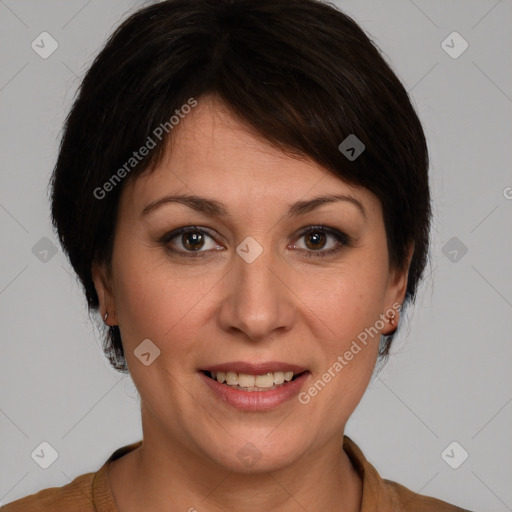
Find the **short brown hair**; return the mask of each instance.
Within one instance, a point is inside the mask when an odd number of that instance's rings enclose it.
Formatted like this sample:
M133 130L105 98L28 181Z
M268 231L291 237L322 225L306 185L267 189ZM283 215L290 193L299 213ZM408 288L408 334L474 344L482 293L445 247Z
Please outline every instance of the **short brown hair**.
M377 196L382 205L391 266L406 269L408 247L414 242L414 253L410 264L405 303L413 300L427 260L431 211L428 178L428 153L423 129L404 87L369 38L353 20L333 6L316 0L166 0L137 11L116 29L89 69L67 119L52 180L52 219L62 245L82 283L90 310L96 309L99 303L91 275L93 261L110 262L120 194L127 181L152 168L159 160L172 133L156 142L155 147L102 199L97 192L130 159L134 151L145 144L157 126L163 125L189 99L212 93L224 102L237 117L257 130L266 140L291 154L306 155L347 182L367 188ZM104 350L114 368L127 372L119 328L111 326L106 334ZM365 144L365 151L352 162L337 147L352 133ZM380 355L387 355L393 335L381 338Z

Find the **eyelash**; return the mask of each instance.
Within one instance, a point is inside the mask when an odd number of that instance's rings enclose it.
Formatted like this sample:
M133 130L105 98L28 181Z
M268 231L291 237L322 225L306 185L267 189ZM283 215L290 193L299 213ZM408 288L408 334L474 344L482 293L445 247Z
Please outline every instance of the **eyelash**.
M341 251L343 248L352 246L352 240L349 236L342 232L324 225L318 225L314 226L310 226L300 232L297 239L299 239L308 234L321 232L325 234L333 236L337 242L337 246L333 248L325 250L316 250L298 249L304 252L304 255L309 258L314 257L325 257L333 255ZM207 231L196 226L187 226L170 232L164 235L159 241L161 244L166 246L169 251L182 257L191 258L198 258L207 257L206 253L211 251L199 251L195 252L172 249L169 244L172 240L180 235L188 233L200 233L214 239Z

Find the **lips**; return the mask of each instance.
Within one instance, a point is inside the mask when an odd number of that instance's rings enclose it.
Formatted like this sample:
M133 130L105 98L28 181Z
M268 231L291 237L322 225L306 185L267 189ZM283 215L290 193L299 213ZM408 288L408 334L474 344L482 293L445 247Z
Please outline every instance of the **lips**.
M231 362L214 365L201 370L201 373L216 383L216 387L220 384L224 388L244 392L256 392L263 393L272 391L286 386L307 372L306 368L288 363L276 362L253 363L243 362Z
M271 410L283 405L297 396L308 380L310 372L302 367L285 363L265 363L257 364L236 362L216 365L197 371L200 379L215 397L223 403L240 410L257 412ZM252 373L234 372L233 369L242 369ZM278 385L274 382L277 377L278 382L284 381ZM233 385L225 381L230 378ZM283 378L286 372L288 379ZM271 370L262 374L263 370Z

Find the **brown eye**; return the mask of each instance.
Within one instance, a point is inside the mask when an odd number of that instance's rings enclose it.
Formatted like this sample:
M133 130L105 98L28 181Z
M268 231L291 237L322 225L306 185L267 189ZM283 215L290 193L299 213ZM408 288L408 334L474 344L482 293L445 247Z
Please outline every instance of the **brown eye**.
M223 250L223 247L215 243L214 237L203 229L195 226L187 226L173 231L166 234L160 239L160 243L173 253L181 256L196 257L205 257L213 252L211 250Z
M325 234L317 231L311 231L309 234L305 235L305 243L308 248L312 250L317 250L322 249L325 244L326 238Z
M198 250L202 248L204 244L204 234L197 232L186 233L182 234L181 238L181 242L183 246L188 250L194 251Z
M344 233L332 228L325 226L312 226L307 229L302 231L298 239L300 243L295 244L294 249L299 249L304 256L309 257L319 257L334 256L344 248L352 247L352 239Z

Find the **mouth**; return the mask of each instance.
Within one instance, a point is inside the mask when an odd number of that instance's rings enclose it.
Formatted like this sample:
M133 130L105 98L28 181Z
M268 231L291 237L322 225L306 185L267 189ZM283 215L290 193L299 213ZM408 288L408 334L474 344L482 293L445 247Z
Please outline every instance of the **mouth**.
M219 371L201 370L201 372L209 378L232 389L247 392L259 392L270 391L287 385L287 383L294 381L309 371L303 370L293 371L289 370L283 371L279 370L275 371L270 371L259 373L251 373L237 372L232 370L224 371Z
M256 363L240 361L234 361L201 368L197 371L209 392L219 401L231 407L248 412L259 412L272 410L284 405L298 395L300 391L306 384L311 373L306 367L280 362L264 362Z

